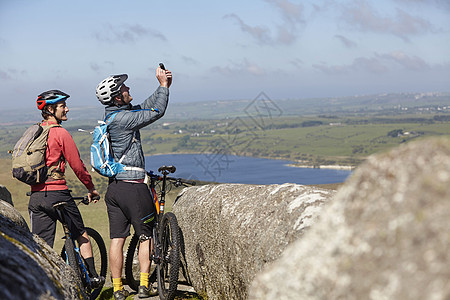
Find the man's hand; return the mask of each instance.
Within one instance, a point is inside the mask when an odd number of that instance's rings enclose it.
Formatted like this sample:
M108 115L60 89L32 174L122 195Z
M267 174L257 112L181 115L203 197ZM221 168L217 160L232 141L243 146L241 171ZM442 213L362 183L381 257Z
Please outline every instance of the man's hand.
M100 195L96 189L94 189L90 191L89 190L88 195L89 203L93 202L96 203L99 201L100 197ZM94 200L93 199L94 197L99 198Z
M172 74L170 70L164 70L159 67L156 70L156 76L160 84L160 86L164 87L169 88L172 82Z

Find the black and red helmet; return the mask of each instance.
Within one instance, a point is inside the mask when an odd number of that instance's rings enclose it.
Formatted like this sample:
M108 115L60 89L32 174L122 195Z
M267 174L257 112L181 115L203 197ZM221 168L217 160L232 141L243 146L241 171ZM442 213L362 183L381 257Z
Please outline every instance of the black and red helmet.
M59 90L50 90L45 92L44 92L39 95L36 101L38 109L43 110L46 105L58 103L58 102L67 100L67 99L71 96Z

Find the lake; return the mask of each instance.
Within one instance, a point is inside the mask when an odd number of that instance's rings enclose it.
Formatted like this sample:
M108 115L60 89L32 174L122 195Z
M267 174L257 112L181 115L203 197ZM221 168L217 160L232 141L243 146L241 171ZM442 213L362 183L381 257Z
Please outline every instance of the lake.
M170 154L162 155L146 156L146 169L156 172L161 165L172 165L176 166L177 170L172 176L188 179L226 183L261 184L271 184L294 183L308 185L336 183L344 182L347 177L352 173L348 170L320 169L291 167L287 165L292 163L292 161L267 159L220 154Z

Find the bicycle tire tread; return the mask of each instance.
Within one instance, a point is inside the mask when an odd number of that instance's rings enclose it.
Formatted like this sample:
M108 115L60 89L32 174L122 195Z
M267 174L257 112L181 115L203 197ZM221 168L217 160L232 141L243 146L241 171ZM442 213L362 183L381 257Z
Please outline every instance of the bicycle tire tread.
M74 244L72 239L67 239L66 238L64 247L67 260L67 261L69 265L73 270L75 274L75 278L77 286L79 287L80 293L83 299L89 299L89 297L86 292L84 286L81 276L81 272L80 271L79 266L75 252Z
M138 250L138 245L139 239L137 235L133 235L131 239L126 253L125 264L125 277L127 285L132 289L136 291L138 290L139 283L139 279L135 278L133 272L133 260L136 252L136 255Z
M95 230L93 228L87 227L86 227L86 231L90 239L92 245L94 240L96 244L97 244L99 252L100 258L94 253L94 249L91 250L93 250L94 260L96 263L100 260L100 270L96 270L100 276L102 276L106 278L107 270L107 252L105 244L103 239L99 233ZM103 286L95 289L91 291L91 299L96 299L98 295L99 295L101 291Z
M180 262L180 250L181 240L180 231L176 217L173 213L169 212L162 217L160 228L160 237L163 250L162 257L166 257L167 255L166 251L168 251L167 247L170 246L166 243L170 242L172 248L168 257L167 264L163 259L157 267L158 269L158 290L161 300L173 300L176 294L177 290ZM165 283L168 276L168 288L166 288ZM170 240L168 240L166 234L170 233ZM169 274L165 274L167 270Z

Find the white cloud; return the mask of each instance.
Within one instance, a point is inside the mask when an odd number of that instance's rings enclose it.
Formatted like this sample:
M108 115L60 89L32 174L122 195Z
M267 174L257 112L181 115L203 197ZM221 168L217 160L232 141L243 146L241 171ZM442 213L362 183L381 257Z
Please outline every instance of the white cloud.
M25 70L20 70L12 68L10 68L6 70L1 70L0 68L0 79L5 80L15 80L19 78L27 75L29 73Z
M304 8L302 4L296 4L287 0L264 0L279 11L282 19L281 23L275 26L276 30L272 30L264 26L250 26L241 18L235 14L229 14L224 17L229 18L236 20L241 30L251 36L261 45L291 45L298 39L300 31L299 26L304 26L306 23L304 19Z
M199 63L199 61L191 57L186 56L182 55L181 57L182 61L190 65L198 65Z
M349 39L341 35L335 35L336 38L347 48L353 48L357 47L357 44Z
M267 2L273 5L281 11L282 15L282 16L286 21L287 22L292 24L301 23L305 23L303 15L304 11L304 7L301 3L297 4L291 2L286 0L264 0Z
M298 69L301 69L303 67L304 63L301 59L294 59L289 62L293 65Z
M256 76L260 76L265 74L265 71L261 67L254 63L250 62L246 59L245 59L240 63L233 63L233 62L229 65L224 67L218 66L211 68L211 71L227 76L232 76L243 75L248 74Z
M411 15L401 9L397 9L395 16L382 15L366 1L357 1L352 4L344 7L343 20L347 23L354 29L360 30L364 32L371 32L387 34L391 34L400 38L405 41L409 41L409 36L423 34L434 30L430 22L420 17Z
M439 8L450 10L450 1L446 0L394 0L399 3L403 3L407 5L415 4L424 5L433 5Z
M251 36L256 39L259 44L272 44L273 42L272 38L270 37L270 33L269 29L264 27L258 26L251 26L246 24L240 17L235 14L229 14L224 16L224 18L228 18L236 20L240 28L243 32L247 33Z
M90 68L94 71L98 73L100 70L100 66L96 63L91 62L90 64Z
M89 65L90 69L97 73L104 72L105 69L111 70L114 66L114 63L110 61L104 61L103 63L99 64L95 62L91 62Z
M416 56L411 56L401 51L397 51L393 52L381 54L376 54L372 57L359 57L353 60L352 64L334 65L329 65L325 63L313 64L314 68L321 71L326 74L333 75L354 72L363 72L377 74L387 73L400 68L401 70L420 72L428 70L432 67L422 59Z
M11 80L12 78L8 73L8 72L1 70L0 71L0 79L5 80Z
M379 55L379 57L387 61L391 61L394 62L408 70L417 71L423 71L429 69L430 67L424 60L419 57L415 56L409 56L403 52L401 51L397 51L386 54Z
M98 41L112 43L134 43L140 39L144 37L148 37L156 39L162 41L167 41L167 38L161 33L152 29L146 28L139 24L132 24L134 25L127 24L120 26L113 26L110 24L106 24L104 29L100 32L95 32L94 36Z

